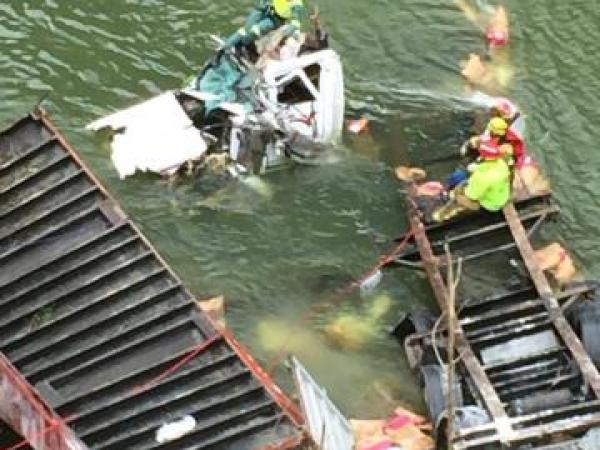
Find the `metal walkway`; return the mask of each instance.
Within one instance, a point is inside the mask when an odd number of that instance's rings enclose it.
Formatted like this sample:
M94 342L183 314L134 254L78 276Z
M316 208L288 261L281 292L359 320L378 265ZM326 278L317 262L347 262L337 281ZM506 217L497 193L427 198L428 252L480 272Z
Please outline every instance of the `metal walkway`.
M456 351L460 358L457 368L460 381L457 388L462 406L472 406L483 412L484 422L461 427L452 438L455 449L556 448L549 443L581 437L582 433L600 425L600 376L586 349L565 315L568 309L595 299L597 283L580 283L563 290L552 289L545 275L537 265L529 239L545 220L559 212L549 193L519 200L506 206L503 212L493 214L481 212L459 217L447 223L428 225L422 221L413 186L408 197L408 210L413 233L412 246L395 260L398 265L424 269L441 312L448 311L449 294L445 276L449 263L443 245L448 244L452 252L454 265L459 257L487 272L491 294L460 298L455 331ZM435 344L444 355L449 332L442 320L437 343L432 340L432 326L416 328L404 341L411 367L424 373L426 387L433 379L431 374L445 372L430 355ZM520 262L520 280L508 285L503 273L494 274L494 266L484 258L498 256ZM446 414L444 385L436 403L428 399L430 413L439 433L444 433L442 423Z
M58 414L90 449L177 449L252 450L262 448L292 448L303 439L298 411L226 330L219 330L196 308L191 295L82 162L42 111L36 111L0 133L0 349ZM192 433L179 440L161 446L154 440L157 427L188 414L195 417L197 425ZM206 348L191 361L147 389L142 389L204 342Z

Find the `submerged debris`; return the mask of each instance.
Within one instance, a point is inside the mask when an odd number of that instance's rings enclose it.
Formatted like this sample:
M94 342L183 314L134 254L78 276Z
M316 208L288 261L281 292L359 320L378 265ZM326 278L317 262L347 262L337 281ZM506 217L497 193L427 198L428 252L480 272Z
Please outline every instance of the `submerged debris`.
M422 169L417 167L399 166L395 170L396 177L401 181L406 182L419 181L425 179L427 175L426 171Z
M249 174L262 174L271 169L281 167L291 160L313 164L339 139L343 127L344 101L343 71L339 56L324 40L314 48L293 39L282 39L281 33L274 31L263 38L267 43L259 46L265 54L257 54L251 46L240 48L221 48L185 88L166 92L150 100L95 121L86 128L96 131L104 129L112 130L112 160L121 178L129 177L139 171L171 176L181 170L190 172L189 165L202 167L212 166L214 161L206 161L218 154L222 156L217 165L226 167L233 177Z
M388 313L392 305L392 300L388 294L383 294L376 297L365 314L342 314L326 326L325 333L329 341L337 346L347 350L357 350L365 346L367 342L374 338L380 326L380 321L383 316Z
M204 300L197 300L196 303L200 309L202 311L208 315L212 320L223 325L225 321L224 317L225 313L225 300L223 295Z

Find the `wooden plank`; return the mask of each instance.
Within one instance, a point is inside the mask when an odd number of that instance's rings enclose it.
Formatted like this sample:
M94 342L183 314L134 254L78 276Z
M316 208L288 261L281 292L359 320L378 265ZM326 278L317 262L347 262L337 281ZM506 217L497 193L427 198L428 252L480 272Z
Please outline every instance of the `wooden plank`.
M504 308L499 308L490 310L475 316L467 316L460 320L461 325L471 329L477 322L493 320L498 320L504 316L529 310L532 310L538 307L542 306L542 302L538 300L530 300L515 304L514 304Z
M426 225L426 232L436 232L436 233L451 229L464 224L465 223L472 223L476 220L489 216L497 215L499 213L490 213L484 210L476 211L465 213L445 222L433 223ZM525 208L534 202L542 203L551 198L552 191L546 191L516 200L515 201L516 206ZM399 242L404 239L405 235L402 235L394 239ZM414 194L411 194L409 189L408 195L415 197Z
M524 443L552 435L558 435L562 433L573 433L586 430L594 427L600 425L600 413L591 414L569 418L568 420L560 419L555 422L544 424L523 429L519 429L518 434L515 435L514 443L519 442ZM500 436L490 436L471 440L466 442L462 441L454 442L453 445L455 450L464 449L479 448L482 446L501 442Z
M459 324L455 331L456 345L463 362L476 386L493 419L502 442L510 441L514 433L503 405L479 361L468 343L463 330ZM448 304L448 291L439 269L438 258L434 255L424 227L413 204L410 203L410 198L414 198L415 186L410 187L409 198L409 213L411 228L414 234L415 241L419 248L424 266L440 309L445 312Z
M482 237L488 234L504 230L509 228L508 222L504 219L486 226L482 227L463 233L429 242L433 249L443 249L443 244L456 244ZM520 219L524 222L551 216L560 213L560 208L556 205L550 205L545 208L523 214ZM418 249L414 249L406 252L396 259L396 264L402 264L401 260L418 255ZM429 229L426 226L426 231Z
M465 315L460 321L460 324L468 328L483 320L499 319L502 316L525 310L534 308L537 306L543 306L543 302L538 299L532 299L507 306L503 308L497 308L475 315L469 316ZM556 298L560 301L568 299L562 306L563 311L569 308L572 299L579 299L583 295L595 289L591 284L581 284L583 285L568 289L556 294ZM495 296L490 298L489 302L499 301L503 300L503 296ZM506 297L510 297L515 294L511 292ZM488 303L486 300L483 304Z
M509 224L515 241L541 299L549 313L554 326L580 368L583 377L594 393L596 398L600 398L600 374L574 331L565 317L558 301L552 290L546 277L536 261L534 252L523 225L513 204L509 203L504 209L504 214Z
M571 414L575 416L597 412L600 407L600 402L596 400L575 404L535 413L514 417L510 419L512 424L524 428L524 424L532 421L534 422L546 419L549 420L557 420L552 417L564 416L566 414ZM493 431L494 427L492 422L472 427L464 428L457 432L457 437L461 439L466 439L470 436Z

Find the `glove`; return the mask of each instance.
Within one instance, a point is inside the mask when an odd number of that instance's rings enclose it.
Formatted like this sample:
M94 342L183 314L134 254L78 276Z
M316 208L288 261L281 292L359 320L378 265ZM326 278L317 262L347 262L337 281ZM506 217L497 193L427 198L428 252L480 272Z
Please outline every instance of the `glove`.
M472 162L474 163L470 163L467 167L467 171L470 173L473 173L477 168L479 164L476 162Z

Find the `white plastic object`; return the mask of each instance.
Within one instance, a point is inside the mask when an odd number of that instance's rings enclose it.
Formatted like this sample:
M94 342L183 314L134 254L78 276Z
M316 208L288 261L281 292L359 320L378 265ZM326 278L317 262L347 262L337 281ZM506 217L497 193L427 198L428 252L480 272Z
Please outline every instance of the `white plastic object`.
M156 432L156 442L160 444L177 440L190 433L196 428L196 420L191 415L187 415L179 420L162 425Z
M361 282L360 287L361 293L365 294L369 294L373 292L381 282L383 277L383 274L381 270L378 270L372 274L365 279Z
M111 158L121 178L133 175L136 171L162 173L175 171L188 160L198 160L208 151L208 145L180 105L173 92L166 92L149 100L91 123L85 128L96 131L107 127L117 132L113 137Z
M477 168L479 164L474 162L475 163L470 163L467 167L467 171L470 173L474 173Z

